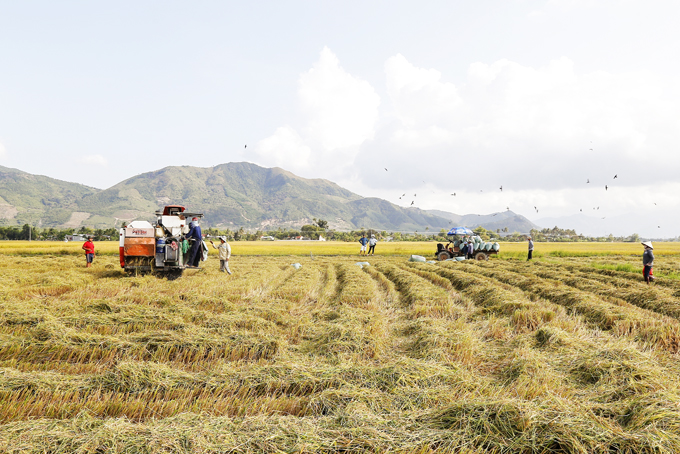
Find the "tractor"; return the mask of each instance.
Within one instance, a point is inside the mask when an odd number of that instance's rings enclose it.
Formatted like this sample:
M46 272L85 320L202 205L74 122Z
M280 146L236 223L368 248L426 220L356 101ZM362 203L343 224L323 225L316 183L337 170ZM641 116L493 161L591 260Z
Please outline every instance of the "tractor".
M466 237L473 240L474 248L473 258L476 260L488 260L490 255L498 254L499 248L498 243L486 243L478 236L474 235L473 231L466 227L453 227L447 234L448 243L445 245L441 243L437 243L437 250L435 253L436 260L442 261L451 259L460 260L465 260L466 254L461 250L467 241Z

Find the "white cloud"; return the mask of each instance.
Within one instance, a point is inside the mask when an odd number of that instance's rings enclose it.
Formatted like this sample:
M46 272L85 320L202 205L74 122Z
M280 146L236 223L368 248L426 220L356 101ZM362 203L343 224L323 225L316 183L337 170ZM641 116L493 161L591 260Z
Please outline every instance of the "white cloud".
M306 145L298 133L292 128L287 126L277 128L273 135L258 142L255 147L256 153L271 165L281 167L287 170L296 171L301 171L308 168L311 151L310 147Z
M303 116L298 125L278 128L272 136L259 142L254 148L264 165L276 165L313 177L329 178L363 195L379 196L402 205L445 210L460 213L503 211L508 206L516 212L532 216L534 205L540 207L539 217L575 213L589 204L598 204L605 217L646 208L651 198L663 199L665 193L674 194L680 163L676 156L674 135L680 125L680 93L671 80L645 72L615 74L602 70L581 74L572 60L563 56L537 68L506 60L471 63L466 77L455 83L447 81L439 70L416 67L399 53L385 61L385 89L390 101L381 105L374 88L344 71L335 55L326 48L311 69L300 76L298 93ZM419 194L406 200L397 199L402 193Z
M654 168L654 178L660 181L675 181L680 162L675 156L672 134L679 122L680 110L670 83L646 73L613 74L602 71L579 75L570 59L563 57L537 69L504 59L490 64L474 63L470 65L467 80L457 86L441 82L440 72L413 67L401 54L386 62L386 85L394 110L386 115L393 120L390 125L379 132L372 147L376 161L388 159L392 168L406 178L391 180L400 185L409 179L457 189L477 190L487 184L513 186L517 189L555 189L580 186L588 178L605 180L617 173L626 175L615 183L628 186L644 184L644 179L638 177L640 165L655 162L664 163L663 168ZM448 171L435 171L435 163L447 166ZM383 178L376 178L376 184L390 184Z
M79 162L99 166L108 166L108 160L100 154L96 154L94 155L85 155L79 158Z
M426 69L414 67L403 55L399 54L388 59L385 64L386 84L388 93L392 102L393 114L401 124L400 128L395 131L393 139L398 142L420 146L426 144L430 145L452 139L454 132L451 127L462 101L454 84L441 82L441 73L434 69Z
M325 150L331 150L359 145L366 140L373 138L378 117L378 109L380 98L370 84L351 75L340 66L338 58L326 46L322 51L319 59L309 71L300 75L298 93L302 111L306 115L308 123L304 128L306 137L320 144Z
M298 83L298 97L302 118L297 127L287 126L278 128L273 135L258 142L253 149L263 165L275 165L288 169L303 172L308 169L313 169L309 176L325 176L338 175L343 169L352 164L361 144L373 138L376 130L380 98L370 84L351 75L340 66L338 58L326 47L321 51L319 59L309 71L301 74Z

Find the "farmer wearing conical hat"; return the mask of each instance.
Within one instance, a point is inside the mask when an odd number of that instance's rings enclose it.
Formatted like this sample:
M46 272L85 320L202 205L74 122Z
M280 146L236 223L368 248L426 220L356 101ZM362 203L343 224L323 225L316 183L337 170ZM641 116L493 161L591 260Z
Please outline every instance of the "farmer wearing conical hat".
M643 261L643 274L645 282L648 284L654 279L652 270L654 258L653 251L653 247L651 241L648 241L640 243L644 246Z
M227 243L225 236L219 236L221 244L219 246L215 246L214 242L211 239L210 242L213 248L218 249L219 258L220 262L220 272L226 272L231 275L232 273L229 267L229 261L231 253L231 248L229 243Z

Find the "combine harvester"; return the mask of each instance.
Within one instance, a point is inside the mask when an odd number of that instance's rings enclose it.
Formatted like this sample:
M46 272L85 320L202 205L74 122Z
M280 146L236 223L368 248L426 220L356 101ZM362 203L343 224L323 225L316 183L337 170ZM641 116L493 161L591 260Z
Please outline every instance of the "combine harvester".
M471 236L474 246L474 253L473 258L476 260L488 260L490 255L497 254L500 248L498 243L486 243L478 236L474 235L473 231L466 227L453 227L447 234L448 242L445 246L441 243L437 243L437 250L435 254L437 260L442 261L450 259L465 260L465 255L461 250L465 242L465 236Z
M144 221L135 221L120 230L119 250L121 267L129 274L155 273L166 276L171 280L180 277L185 269L190 268L185 264L186 242L184 237L190 230L189 222L193 217L202 218L203 214L185 212L185 207L177 205L168 205L161 211L156 212L157 220L154 224Z

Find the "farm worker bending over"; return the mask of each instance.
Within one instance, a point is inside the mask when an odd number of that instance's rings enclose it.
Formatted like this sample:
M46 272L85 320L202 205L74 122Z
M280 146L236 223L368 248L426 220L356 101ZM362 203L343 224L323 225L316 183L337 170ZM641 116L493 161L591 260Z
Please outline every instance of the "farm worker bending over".
M526 260L530 260L532 259L532 255L534 248L534 244L531 237L529 235L528 240L528 259Z
M640 243L645 247L643 255L643 274L645 282L648 284L655 279L652 270L654 258L653 252L653 248L652 243L648 241Z
M362 255L362 252L365 256L366 252L366 245L367 245L369 241L366 237L365 234L362 234L362 236L359 240L359 241L361 245L360 251L360 255Z
M231 251L230 245L226 241L226 236L219 236L221 243L219 246L215 246L212 240L210 242L213 248L218 249L218 253L220 261L220 272L226 272L230 275L232 274L229 268L229 262Z
M371 239L369 241L369 246L368 255L374 255L374 253L375 247L378 241L377 240L375 237L375 235L371 235Z
M95 253L95 247L92 241L94 237L90 236L89 235L87 241L83 244L82 249L85 250L86 262L86 267L91 267Z
M200 253L202 248L202 234L201 229L198 223L198 220L195 216L192 220L190 230L186 237L191 243L191 247L189 251L189 258L186 265L193 267L198 267L201 257Z

